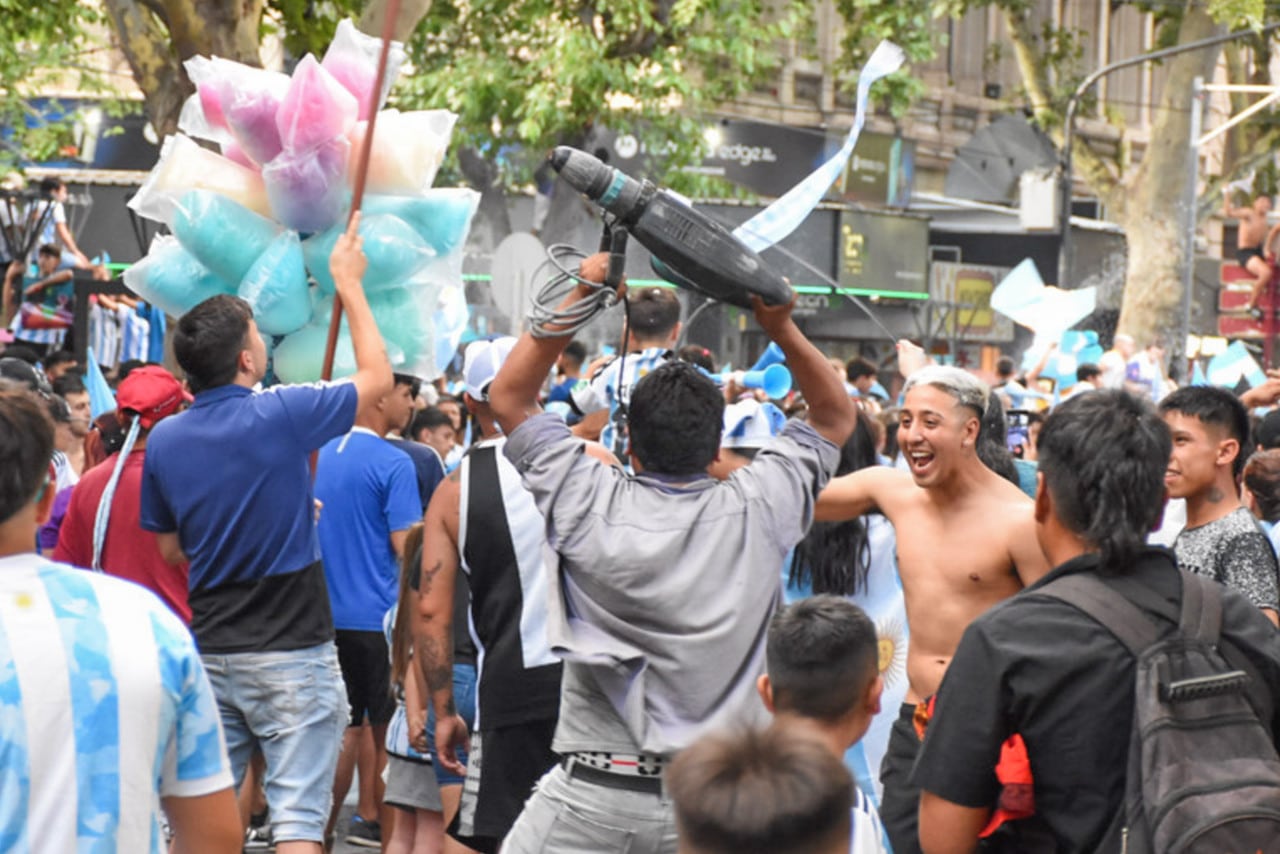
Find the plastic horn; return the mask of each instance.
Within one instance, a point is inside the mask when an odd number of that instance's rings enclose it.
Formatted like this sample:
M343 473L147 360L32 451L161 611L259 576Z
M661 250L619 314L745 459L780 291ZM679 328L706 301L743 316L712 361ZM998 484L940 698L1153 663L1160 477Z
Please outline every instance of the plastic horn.
M383 88L394 29L399 13L400 0L388 0L381 37L382 41L378 64L370 102L374 108L378 105ZM365 188L378 111L371 108L356 172L350 218L360 211ZM343 308L340 296L335 292L333 303L331 320L322 367L322 379L326 381L331 379Z
M763 353L750 369L752 371L764 371L772 365L779 364L785 362L786 356L775 342L771 342Z
M762 389L771 400L784 398L790 391L792 387L792 374L783 364L772 364L762 370L755 369L744 372L741 376L740 382L744 387Z

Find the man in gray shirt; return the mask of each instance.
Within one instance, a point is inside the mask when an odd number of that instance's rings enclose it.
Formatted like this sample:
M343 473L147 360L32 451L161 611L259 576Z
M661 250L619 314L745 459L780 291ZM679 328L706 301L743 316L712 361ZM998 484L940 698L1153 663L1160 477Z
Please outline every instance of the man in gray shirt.
M1159 409L1172 434L1173 447L1164 483L1171 497L1186 499L1186 524L1173 545L1180 567L1238 590L1251 600L1275 624L1280 610L1280 587L1276 559L1267 538L1240 499L1237 483L1249 453L1249 422L1246 408L1234 395L1224 389L1194 386L1179 389L1162 400Z
M851 433L856 415L838 375L792 321L790 305L771 307L755 302L755 318L781 349L810 407L809 423L793 422L754 461L721 483L705 473L718 454L724 403L719 389L694 367L677 361L652 370L633 390L629 415L629 452L635 477L595 462L558 417L538 411L538 390L570 336L544 326L545 338L524 333L489 390L491 409L509 438L505 450L547 521L548 563L553 567L548 628L554 650L565 660L560 716L553 747L565 760L545 776L505 842L506 854L621 851L675 854L676 840L672 810L661 776L669 758L706 732L766 723L753 686L762 671L767 623L779 600L778 565L809 528L815 499L838 464L839 448ZM590 282L603 282L607 255L584 260L580 274ZM581 284L566 302L581 299L590 292Z

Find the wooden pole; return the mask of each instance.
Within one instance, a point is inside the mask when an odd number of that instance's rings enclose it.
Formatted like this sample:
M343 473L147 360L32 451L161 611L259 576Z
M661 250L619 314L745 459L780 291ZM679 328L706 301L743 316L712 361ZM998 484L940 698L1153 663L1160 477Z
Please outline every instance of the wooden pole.
M355 178L352 203L348 221L361 209L369 165L377 115L383 89L395 24L398 18L400 0L388 0L385 19L381 36L382 42L375 80L370 100L371 108L367 126L362 143ZM340 295L335 292L331 319L322 366L322 380L331 380L343 309Z

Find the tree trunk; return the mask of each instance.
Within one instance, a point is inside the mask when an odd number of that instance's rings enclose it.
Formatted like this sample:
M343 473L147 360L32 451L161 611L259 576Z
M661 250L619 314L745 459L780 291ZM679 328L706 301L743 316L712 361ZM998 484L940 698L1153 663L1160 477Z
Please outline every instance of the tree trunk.
M1141 347L1156 334L1164 337L1172 355L1181 354L1185 345L1182 323L1183 273L1186 265L1193 263L1194 246L1187 244L1185 229L1187 220L1186 193L1190 161L1190 127L1189 94L1195 76L1211 77L1221 49L1215 47L1179 55L1169 60L1169 74L1150 135L1151 142L1139 167L1126 180L1130 202L1117 220L1127 234L1129 252L1125 286L1118 331L1132 335ZM1191 3L1185 14L1179 33L1179 44L1214 36L1222 30L1198 4Z
M255 66L260 65L258 36L265 0L239 0L231 4L224 0L105 0L118 41L143 96L148 117L160 138L175 132L183 101L195 90L180 64L195 55L217 56Z
M217 56L253 66L260 66L260 29L266 0L104 0L122 51L144 98L147 115L161 138L177 131L177 124L183 102L194 90L180 63L196 55ZM405 40L430 9L431 0L402 0L396 24L395 38ZM387 9L387 0L370 0L358 25L364 31L379 36Z

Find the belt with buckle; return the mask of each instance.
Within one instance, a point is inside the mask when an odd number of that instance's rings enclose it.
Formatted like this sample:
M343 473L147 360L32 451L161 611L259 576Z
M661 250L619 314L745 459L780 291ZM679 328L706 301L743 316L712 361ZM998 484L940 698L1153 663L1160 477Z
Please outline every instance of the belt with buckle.
M661 795L663 786L661 778L617 773L589 766L569 755L563 758L560 763L569 778L581 780L604 787L654 795Z

